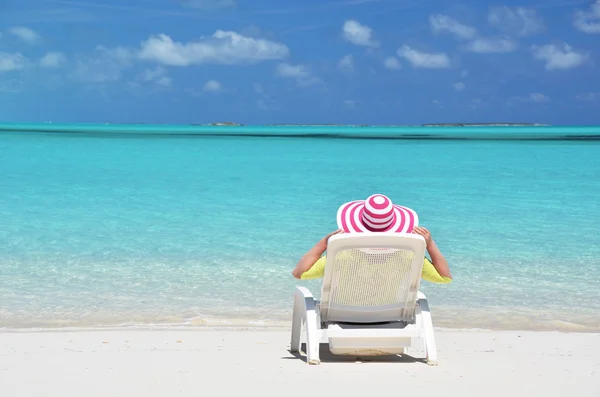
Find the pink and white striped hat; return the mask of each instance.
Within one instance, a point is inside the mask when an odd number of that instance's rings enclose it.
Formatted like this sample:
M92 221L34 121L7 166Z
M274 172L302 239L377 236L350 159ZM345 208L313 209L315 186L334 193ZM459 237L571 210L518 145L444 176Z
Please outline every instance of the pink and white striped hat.
M409 208L393 204L389 198L381 194L375 194L364 200L352 201L344 204L338 209L337 218L338 228L342 230L346 233L380 232L411 233L414 227L418 226L418 216L415 211Z

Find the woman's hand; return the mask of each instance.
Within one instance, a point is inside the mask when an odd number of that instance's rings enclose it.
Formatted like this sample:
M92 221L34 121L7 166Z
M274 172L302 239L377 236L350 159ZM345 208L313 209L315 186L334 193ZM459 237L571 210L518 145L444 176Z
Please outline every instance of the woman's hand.
M416 234L421 235L425 240L427 248L428 246L429 248L433 240L432 239L430 231L424 227L416 227L413 229L413 233Z
M330 233L321 239L319 243L323 249L323 251L325 251L328 245L328 242L329 238L337 234L342 233L344 232L340 229Z

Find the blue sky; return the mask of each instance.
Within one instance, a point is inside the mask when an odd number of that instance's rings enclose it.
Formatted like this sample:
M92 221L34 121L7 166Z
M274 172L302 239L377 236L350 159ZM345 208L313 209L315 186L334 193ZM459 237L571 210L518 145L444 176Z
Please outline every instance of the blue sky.
M600 1L561 0L505 2L432 0L306 0L302 1L246 0L0 0L0 121L199 123L233 121L248 124L277 123L330 123L409 124L445 122L528 122L580 125L600 124Z

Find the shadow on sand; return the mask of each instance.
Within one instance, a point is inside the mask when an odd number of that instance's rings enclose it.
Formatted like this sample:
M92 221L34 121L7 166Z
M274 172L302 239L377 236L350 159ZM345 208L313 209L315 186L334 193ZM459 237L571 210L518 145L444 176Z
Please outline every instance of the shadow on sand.
M359 357L348 355L335 355L330 352L328 344L324 343L320 344L319 354L321 363L332 362L332 363L339 362L350 363L354 362L369 363L421 363L427 366L425 358L416 358L406 354L399 355L371 356ZM300 360L306 363L307 359L304 353L306 350L306 345L303 343L300 348L300 352L294 353L288 351L290 355L281 358L285 360Z

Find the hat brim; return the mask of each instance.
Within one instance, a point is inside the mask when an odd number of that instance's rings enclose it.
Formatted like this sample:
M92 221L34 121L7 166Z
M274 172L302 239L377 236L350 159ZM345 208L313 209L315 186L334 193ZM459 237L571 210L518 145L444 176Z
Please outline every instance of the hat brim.
M346 233L378 233L370 230L365 226L361 220L362 214L364 210L365 200L358 200L345 203L339 207L337 214L337 224L339 229ZM418 226L419 219L417 213L413 210L406 207L393 204L393 209L395 216L394 222L387 228L380 232L407 233L411 233L414 228Z

